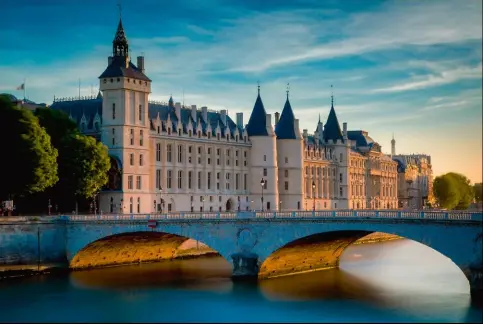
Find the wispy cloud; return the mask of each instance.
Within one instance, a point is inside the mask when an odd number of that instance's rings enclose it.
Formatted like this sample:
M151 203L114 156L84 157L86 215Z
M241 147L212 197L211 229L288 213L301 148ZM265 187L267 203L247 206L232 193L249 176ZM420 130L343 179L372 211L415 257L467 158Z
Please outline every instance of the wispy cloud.
M482 78L482 64L481 62L475 67L464 67L458 68L451 70L441 71L440 73L436 74L427 75L422 77L418 76L413 77L414 81L407 82L397 85L391 86L386 88L382 88L373 90L374 93L381 92L394 92L414 90L454 83L454 82L466 79L475 79Z

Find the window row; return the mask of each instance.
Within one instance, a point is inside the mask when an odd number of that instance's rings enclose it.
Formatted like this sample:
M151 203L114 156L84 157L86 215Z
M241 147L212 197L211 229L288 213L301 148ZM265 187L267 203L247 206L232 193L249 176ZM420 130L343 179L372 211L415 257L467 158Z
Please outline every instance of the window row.
M221 188L222 172L215 172L217 173L197 171L199 172L178 170L176 176L172 170L166 170L166 185L167 189L172 189L176 187L178 189L194 189L196 188L201 190L203 186L208 190L217 189L215 190L220 190ZM234 190L241 190L242 184L243 184L243 188L246 192L248 185L248 174L234 173L234 180L231 173L225 173L224 185L226 190L232 190L232 184ZM163 190L162 185L162 180L161 169L156 169L155 176L155 185L158 190ZM212 178L215 174L216 178ZM242 175L243 177L243 183L242 182ZM187 183L183 182L187 181Z

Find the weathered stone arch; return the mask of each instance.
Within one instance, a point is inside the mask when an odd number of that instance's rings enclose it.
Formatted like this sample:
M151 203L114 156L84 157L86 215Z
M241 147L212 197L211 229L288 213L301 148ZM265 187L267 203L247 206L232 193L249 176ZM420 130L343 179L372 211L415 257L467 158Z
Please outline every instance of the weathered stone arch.
M190 239L198 241L217 252L227 260L231 260L229 250L220 251L215 247L213 247L214 240L206 239L210 236L205 236L195 231L186 231L183 227L169 226L165 226L151 230L145 225L134 224L130 225L98 224L86 225L87 228L82 229L78 226L68 226L67 231L66 253L69 265L79 268L97 265L106 265L107 260L98 257L102 253L101 248L109 248L108 245L114 242L120 243L118 239L125 239L129 240L138 239L151 240L151 244L157 240L163 245L163 251L158 252L159 259L170 259L181 244ZM132 241L129 246L118 252L128 254L124 262L120 261L116 263L129 263L156 260L156 255L150 260L147 254L148 258L135 255L136 251L132 251ZM88 250L99 251L97 261L79 260L79 253ZM122 246L121 243L116 246Z
M358 239L372 232L379 232L397 235L421 243L446 256L464 272L470 282L472 289L481 284L481 271L474 271L482 266L482 244L481 240L482 230L479 224L473 224L449 225L443 222L435 224L434 220L429 224L423 224L419 220L413 223L403 222L386 223L374 222L369 220L353 222L349 221L334 220L334 222L301 222L294 226L288 223L267 228L260 234L264 239L257 242L252 251L257 254L261 277L270 277L272 269L264 269L264 262L283 247L290 247L291 242L300 242L311 245L310 240L319 237L318 242L327 242L330 246L330 251L333 256L332 260L324 262L319 266L338 266L338 260L344 249ZM304 269L295 269L299 271L311 270L309 265ZM292 267L287 264L285 271L291 271Z

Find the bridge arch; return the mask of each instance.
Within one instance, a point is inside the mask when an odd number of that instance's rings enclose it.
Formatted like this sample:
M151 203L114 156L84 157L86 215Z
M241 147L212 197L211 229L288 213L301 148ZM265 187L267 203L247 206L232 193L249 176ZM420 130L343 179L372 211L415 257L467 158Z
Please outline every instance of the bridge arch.
M195 253L203 252L212 254L217 253L229 262L231 250L221 251L212 247L214 242L204 239L203 235L194 231L188 231L180 229L167 228L151 230L145 225L135 225L127 226L107 224L96 224L94 225L87 225L82 229L77 226L68 226L67 231L67 239L66 246L67 258L70 267L75 269L114 265L156 261L171 259L186 254L185 249L196 250ZM193 243L189 244L191 239Z
M373 232L379 232L397 235L420 243L429 247L450 259L454 263L463 271L470 282L470 286L474 287L475 282L481 282L481 278L475 278L476 274L472 269L476 266L482 266L482 231L480 224L452 225L445 223L437 223L425 224L421 222L407 223L389 223L372 222L368 220L367 222L353 222L345 221L321 222L317 223L309 222L297 224L290 230L284 227L279 227L279 233L264 233L264 238L269 238L260 241L255 248L258 256L259 270L259 278L266 278L290 273L314 270L338 266L340 257L348 246L357 240ZM298 247L298 256L295 252Z

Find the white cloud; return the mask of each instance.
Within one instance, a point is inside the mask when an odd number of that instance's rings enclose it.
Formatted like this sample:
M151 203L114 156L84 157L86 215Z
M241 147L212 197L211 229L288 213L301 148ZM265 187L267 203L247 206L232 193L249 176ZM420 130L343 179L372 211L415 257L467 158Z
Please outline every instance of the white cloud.
M374 93L383 92L394 92L414 90L449 84L453 83L460 80L469 79L475 79L482 78L482 64L481 62L475 67L463 67L450 70L442 71L437 74L433 74L424 76L414 76L412 81L388 87L373 90Z

